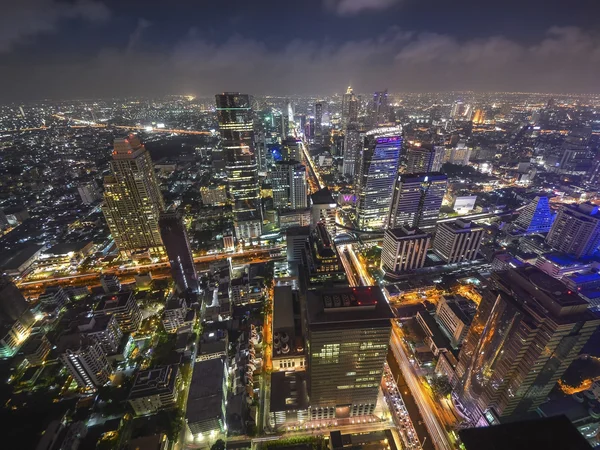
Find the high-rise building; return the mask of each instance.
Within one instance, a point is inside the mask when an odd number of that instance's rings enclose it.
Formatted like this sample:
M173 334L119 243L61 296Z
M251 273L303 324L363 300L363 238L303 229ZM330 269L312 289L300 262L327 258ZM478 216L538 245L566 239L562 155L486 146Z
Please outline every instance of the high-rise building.
M94 203L100 199L101 197L94 183L86 183L78 186L78 192L81 198L82 202L87 205Z
M420 147L412 146L407 151L407 165L406 172L407 174L414 173L420 173L439 172L443 164L445 153L445 148L442 146L425 147L419 146Z
M430 243L431 235L416 228L403 227L387 229L384 236L381 258L381 268L385 271L397 273L422 268L425 262L428 248Z
M395 185L388 223L390 227L394 228L402 225L419 228L426 231L435 228L444 195L446 191L448 181L447 176L438 172L434 172L427 174L404 174L398 177Z
M578 128L571 131L562 144L562 155L558 167L558 171L562 173L583 174L589 170L590 162L592 155L590 151L589 144L592 134L592 128Z
M549 232L552 226L555 216L552 212L549 206L549 201L547 197L536 196L532 202L531 202L522 209L520 214L515 222L515 226L525 234L538 233L545 233Z
M520 268L493 273L490 283L483 293L482 298L460 353L457 368L457 376L462 379L462 402L475 419L484 416L502 418L520 415L535 409L546 400L550 392L600 324L600 320L588 310L588 303L574 291L532 266L524 266Z
M391 202L394 184L398 174L399 161L402 144L402 139L399 135L391 136L375 136L366 136L365 145L361 153L356 192L358 197L357 214L358 228L363 229L379 229L385 226Z
M224 206L227 201L226 184L220 184L218 185L214 185L201 187L200 191L203 204L207 206Z
M112 372L111 367L100 344L92 339L78 334L73 334L68 336L68 342L62 338L59 346L63 347L60 358L67 370L80 387L94 390L102 386L107 383Z
M360 162L360 158L363 142L360 129L357 124L350 124L345 128L344 141L343 164L342 169L343 174L353 177L358 173L358 166Z
M294 161L298 162L302 161L302 142L299 140L289 138L284 140L281 145L281 161Z
M359 103L357 98L354 94L352 89L349 85L346 92L342 98L342 125L344 126L351 123L357 122L358 116Z
M159 253L163 250L158 223L159 217L165 206L149 153L141 143L138 137L134 135L130 135L126 138L115 140L110 165L112 175L105 177L104 184L104 204L102 209L113 238L121 253L129 255L137 251L148 250L152 253Z
M302 253L302 263L305 270L305 274L304 278L308 287L314 288L326 285L347 285L347 276L342 265L337 249L332 240L323 223L319 222L311 232L308 239L304 243L304 249Z
M35 320L29 309L29 305L17 287L8 276L0 276L0 359L12 357L29 336Z
M328 289L309 292L306 302L306 309L308 329L308 385L310 412L311 419L343 418L370 415L374 413L391 333L391 319L393 315L380 289L373 287Z
M175 209L169 209L168 211L161 214L159 221L160 230L162 239L170 264L172 276L175 282L176 287L179 292L184 292L189 291L194 292L198 292L198 278L192 253L184 222L180 211Z
M306 208L308 204L308 189L306 177L306 167L296 161L283 161L275 164L271 173L271 177L273 193L273 207L279 209L294 209Z
M443 163L448 163L458 165L468 165L470 158L472 149L463 141L459 141L455 147L445 148L445 154L443 159Z
M598 206L590 203L583 203L576 205L562 205L547 236L546 241L550 246L560 251L574 256L578 258L590 255L596 252L600 244L600 214Z
M314 140L318 143L322 143L323 133L322 125L323 109L323 103L317 101L314 108L315 112L314 129Z
M305 244L309 237L310 233L310 226L298 226L286 229L286 254L288 263L301 263L302 259L302 254L305 248Z
M248 94L231 93L216 94L216 107L226 172L227 176L228 196L233 205L234 214L238 212L255 211L260 210L259 203L260 193L258 181L258 168L254 145L252 108Z
M459 100L460 101L455 101L452 106L450 116L455 119L460 117L464 114L466 105L461 101Z
M390 115L390 111L388 99L388 93L387 88L386 90L374 93L372 102L371 106L370 117L372 126L377 126L389 123L391 119Z
M454 222L446 222L438 224L432 246L435 253L447 263L457 263L476 259L484 232L483 228L468 220L458 219Z
M320 222L324 224L329 234L335 237L336 233L336 213L337 205L329 189L327 187L315 192L310 195L310 205L312 217L311 222L311 228L313 228Z

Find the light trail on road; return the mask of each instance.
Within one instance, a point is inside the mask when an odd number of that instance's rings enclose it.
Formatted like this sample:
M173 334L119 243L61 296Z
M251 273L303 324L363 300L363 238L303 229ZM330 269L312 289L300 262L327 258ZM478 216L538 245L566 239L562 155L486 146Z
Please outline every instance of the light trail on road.
M431 406L428 400L427 394L423 393L421 385L416 375L415 375L413 366L407 356L403 346L402 340L398 333L397 325L393 320L393 331L392 335L391 346L394 356L398 362L399 367L416 402L417 406L429 433L432 437L433 443L438 450L453 450L454 448L450 442L447 434L444 428L440 423Z

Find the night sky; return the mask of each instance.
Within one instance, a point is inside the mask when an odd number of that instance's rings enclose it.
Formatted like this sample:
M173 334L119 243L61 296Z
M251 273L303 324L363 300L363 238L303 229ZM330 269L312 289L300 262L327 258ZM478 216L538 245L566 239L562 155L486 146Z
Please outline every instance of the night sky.
M506 0L495 2L464 0L331 0L278 1L264 0L175 0L171 1L135 0L0 0L0 101L26 101L47 98L79 98L186 93L208 96L227 89L258 94L328 94L341 91L350 83L359 93L387 88L393 91L503 90L537 92L600 92L600 2L596 0Z

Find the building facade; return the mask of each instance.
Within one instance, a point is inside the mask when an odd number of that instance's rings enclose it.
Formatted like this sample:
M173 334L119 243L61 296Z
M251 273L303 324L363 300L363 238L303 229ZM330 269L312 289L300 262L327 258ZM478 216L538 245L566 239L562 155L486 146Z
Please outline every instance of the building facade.
M307 300L307 314L309 349L307 375L310 417L314 420L321 419L367 416L373 414L376 404L391 332L391 319L393 315L380 289L368 287L328 289L309 292Z
M548 198L544 197L536 196L534 200L524 207L515 222L515 224L518 230L522 230L524 234L539 233L546 233L550 231L555 217L550 208Z
M583 256L588 256L596 252L600 243L600 214L598 206L590 203L582 203L577 205L562 205L546 239L546 242L555 249L579 258Z
M437 221L444 196L447 188L448 180L447 175L435 172L427 174L404 174L399 176L395 184L388 223L391 228L402 226L417 227L425 231L429 231L434 229Z
M115 140L110 164L111 174L104 179L104 203L102 209L113 238L120 252L127 255L135 252L148 250L152 253L159 253L163 251L158 222L160 213L165 209L164 202L149 153L141 143L138 137L134 135L130 135L126 138Z
M308 205L308 187L306 177L306 167L296 161L282 161L276 163L271 173L271 177L273 193L273 206L277 209L294 209L306 208Z
M478 253L484 233L484 229L468 220L459 219L454 222L446 222L438 224L435 237L433 241L433 249L435 253L447 263L458 263L466 261L471 261L477 258Z
M189 291L194 292L198 292L198 276L186 229L181 212L175 209L170 209L160 215L159 224L162 240L170 263L171 273L178 291L183 292Z
M485 290L459 356L457 375L461 380L461 400L474 418L490 415L501 418L516 416L533 410L546 400L550 392L600 324L600 320L588 310L587 302L563 284L532 266L525 266L520 268L492 274L491 283Z
M78 339L73 339L72 343L65 349L60 358L63 363L73 378L81 388L94 390L102 386L107 383L112 372L111 367L100 344L90 339L79 336Z
M435 146L430 148L418 146L411 146L407 151L407 163L406 172L407 174L416 173L420 173L439 172L442 166L445 153L445 148L441 146Z
M397 273L421 268L424 266L431 238L431 235L416 228L400 227L399 228L387 229L384 236L381 258L381 268L385 271Z
M402 138L398 136L368 136L365 140L365 147L361 153L360 163L357 184L357 220L359 229L382 229L386 224L386 220L392 198L393 187L397 177L402 143Z

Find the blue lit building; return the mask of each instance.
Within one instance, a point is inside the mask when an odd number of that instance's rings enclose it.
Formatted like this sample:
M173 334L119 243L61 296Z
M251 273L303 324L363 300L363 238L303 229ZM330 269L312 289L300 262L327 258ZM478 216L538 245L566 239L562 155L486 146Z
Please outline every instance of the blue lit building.
M358 203L357 208L357 220L359 229L380 229L384 227L391 203L394 184L398 174L399 159L402 145L402 138L398 135L387 136L367 135L365 139L364 147L361 153L358 171L357 188Z
M545 233L549 232L552 226L555 216L552 212L549 206L549 201L547 197L542 197L536 196L532 202L525 206L515 223L516 228L525 234L540 233Z

